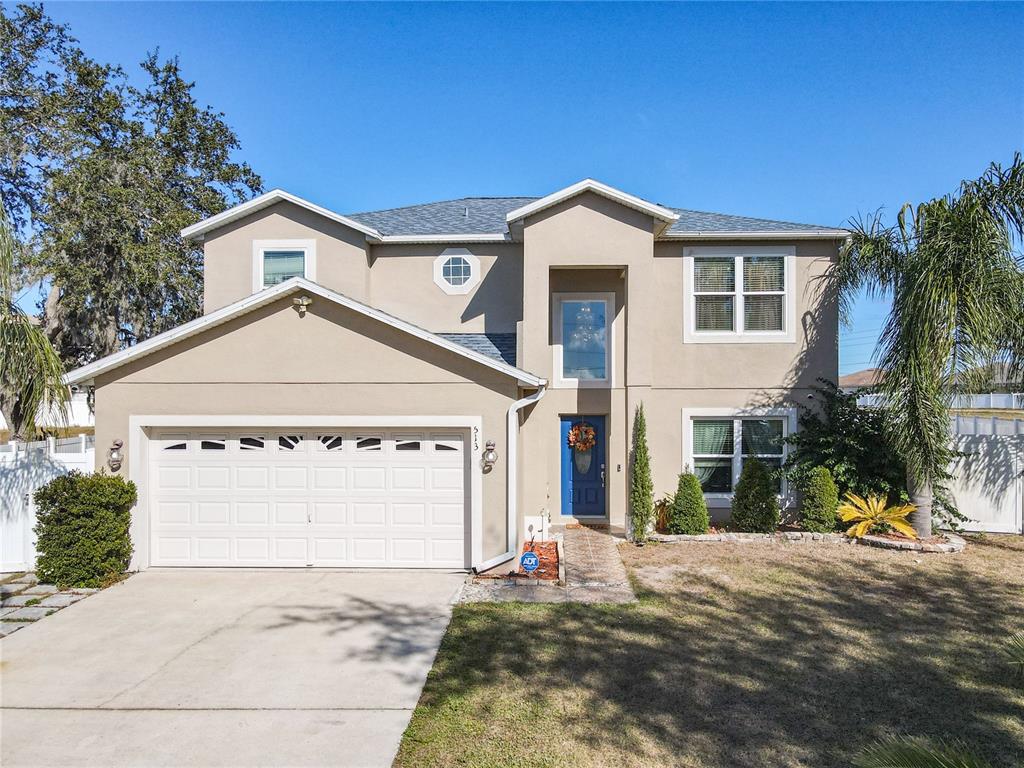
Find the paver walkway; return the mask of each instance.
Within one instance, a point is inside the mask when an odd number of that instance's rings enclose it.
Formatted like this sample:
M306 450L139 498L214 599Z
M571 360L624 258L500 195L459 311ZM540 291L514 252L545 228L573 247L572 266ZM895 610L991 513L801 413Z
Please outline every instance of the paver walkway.
M607 531L582 526L566 528L563 534L564 549L566 553L566 564L567 600L579 602L634 602L636 598L629 581L625 567L618 552L616 541Z
M562 536L566 581L564 585L521 579L510 580L496 579L489 580L469 578L464 586L459 601L464 603L477 602L539 602L626 603L635 602L636 598L616 546L616 539L606 531L582 526L552 528L552 533Z
M9 635L42 618L83 599L100 590L92 588L79 588L61 591L54 585L39 584L34 572L11 574L0 574L0 638Z

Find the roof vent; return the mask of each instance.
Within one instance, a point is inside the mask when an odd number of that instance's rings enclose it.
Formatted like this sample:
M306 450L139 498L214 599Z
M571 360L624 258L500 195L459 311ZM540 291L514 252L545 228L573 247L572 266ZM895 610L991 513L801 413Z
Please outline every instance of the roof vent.
M464 215L467 220L468 220L469 216L469 208L470 207L466 206Z

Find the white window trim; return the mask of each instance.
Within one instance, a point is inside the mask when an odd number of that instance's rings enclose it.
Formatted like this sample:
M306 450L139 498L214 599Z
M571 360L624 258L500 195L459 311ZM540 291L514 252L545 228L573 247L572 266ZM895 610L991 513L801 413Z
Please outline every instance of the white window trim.
M445 293L451 295L464 295L470 292L479 282L481 269L479 259L466 248L447 248L433 261L433 278L435 283ZM448 259L456 256L464 258L470 265L470 278L461 285L452 285L443 278L443 268Z
M594 388L612 388L614 384L615 357L614 352L615 320L615 294L611 292L586 293L562 292L552 294L553 304L552 329L553 333L553 379L555 388L577 389ZM606 377L602 379L587 379L565 378L562 374L563 369L562 304L566 301L599 301L605 304L605 311L607 339L606 348Z
M734 423L734 446L732 456L732 480L734 489L739 479L741 468L741 451L742 431L738 421L757 418L784 418L784 439L796 433L798 424L798 410L793 408L688 408L682 410L681 432L682 436L682 466L680 471L693 471L694 463L692 422L696 419L732 419ZM711 508L730 508L733 493L705 493L706 504ZM787 481L783 478L779 496L781 505L786 508L795 504L795 499ZM789 446L784 444L782 458L783 464L789 454Z
M794 343L796 339L796 305L795 272L796 255L794 246L697 246L683 248L684 275L683 304L684 314L683 343ZM742 325L744 313L743 270L743 259L750 256L783 256L785 287L782 331L758 331L736 330ZM735 258L734 330L730 332L696 330L696 302L694 298L694 257L731 257Z
M253 293L276 286L264 286L264 262L263 253L268 250L304 250L304 278L311 281L316 282L316 239L262 239L253 241L252 263L253 285Z

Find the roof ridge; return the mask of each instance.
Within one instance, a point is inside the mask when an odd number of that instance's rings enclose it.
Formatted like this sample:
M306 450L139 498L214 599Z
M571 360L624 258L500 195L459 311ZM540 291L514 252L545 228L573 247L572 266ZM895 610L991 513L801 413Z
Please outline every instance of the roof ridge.
M431 201L387 208L362 211L355 213L349 213L344 215L351 217L370 214L385 213L396 211L407 210L413 208L420 208L433 205L441 205L447 203L455 203L470 200L534 200L539 198L532 196L522 196L510 195L508 196L466 196L448 199Z

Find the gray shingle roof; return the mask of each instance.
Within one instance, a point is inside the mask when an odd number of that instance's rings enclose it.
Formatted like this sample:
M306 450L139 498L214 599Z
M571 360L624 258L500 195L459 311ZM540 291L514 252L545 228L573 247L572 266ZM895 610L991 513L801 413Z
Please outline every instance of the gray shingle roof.
M489 356L514 366L516 365L517 333L439 333L437 335L475 351Z
M457 199L383 210L351 214L347 216L386 235L413 236L459 234L503 234L507 232L506 214L538 199L537 197L467 197ZM670 227L669 232L778 232L834 229L832 227L672 208L681 217Z
M423 204L399 208L353 214L348 217L372 227L386 235L492 234L504 234L507 230L505 214L537 199L530 197L471 197Z
M835 229L827 226L797 223L683 209L671 208L673 212L679 215L679 219L670 226L669 232L778 232Z

